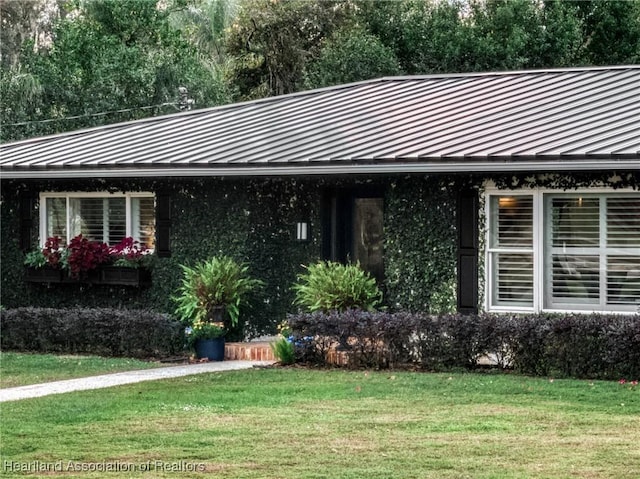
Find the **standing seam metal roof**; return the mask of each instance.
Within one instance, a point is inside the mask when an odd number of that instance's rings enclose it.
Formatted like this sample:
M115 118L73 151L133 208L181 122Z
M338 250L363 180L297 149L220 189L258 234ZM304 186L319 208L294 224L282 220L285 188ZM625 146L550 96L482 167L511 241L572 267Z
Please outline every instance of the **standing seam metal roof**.
M179 175L283 174L430 171L489 171L569 169L640 169L640 65L612 67L386 78L125 123L0 145L0 170L4 177Z

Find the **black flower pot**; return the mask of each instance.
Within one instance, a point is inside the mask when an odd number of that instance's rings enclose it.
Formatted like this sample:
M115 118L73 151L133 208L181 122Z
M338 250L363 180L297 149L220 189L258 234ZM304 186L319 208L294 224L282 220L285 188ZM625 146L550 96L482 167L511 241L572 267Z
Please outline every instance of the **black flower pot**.
M195 342L195 346L196 356L200 359L206 358L212 361L224 361L225 345L225 337L218 337L220 338L202 339L197 339Z

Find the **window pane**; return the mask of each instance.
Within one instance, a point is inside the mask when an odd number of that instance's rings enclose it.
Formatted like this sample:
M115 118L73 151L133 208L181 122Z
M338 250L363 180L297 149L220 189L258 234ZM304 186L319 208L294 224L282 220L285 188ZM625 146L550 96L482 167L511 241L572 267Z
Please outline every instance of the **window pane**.
M493 303L496 305L533 306L533 254L494 253L493 257L494 263L493 268L494 272Z
M142 244L150 249L154 249L155 237L155 202L153 197L135 197L131 199L132 217L132 236Z
M531 196L493 196L491 199L491 216L492 220L491 243L491 247L532 247L533 243L533 200Z
M599 303L600 278L599 267L599 256L595 255L577 255L555 254L552 257L552 269L551 273L552 279L552 294L554 303L595 304Z
M600 241L599 208L599 198L570 197L572 198L561 197L563 198L552 198L551 204L552 246L557 247L597 247Z
M107 212L108 228L103 241L111 246L115 245L122 241L126 236L126 202L125 198L110 198L105 201L107 208Z
M72 234L74 236L81 234L91 241L101 241L110 245L114 245L121 241L126 235L126 201L124 197L122 198L70 198Z
M607 304L632 305L640 305L640 256L607 256Z
M66 202L66 198L46 198L46 238L57 236L63 239L63 243L67 243L66 227L67 213Z
M640 197L607 198L607 247L625 247L640 248Z
M368 272L379 281L382 281L384 277L383 260L383 198L356 198L354 204L354 228L353 249L355 258L360 264L364 270Z

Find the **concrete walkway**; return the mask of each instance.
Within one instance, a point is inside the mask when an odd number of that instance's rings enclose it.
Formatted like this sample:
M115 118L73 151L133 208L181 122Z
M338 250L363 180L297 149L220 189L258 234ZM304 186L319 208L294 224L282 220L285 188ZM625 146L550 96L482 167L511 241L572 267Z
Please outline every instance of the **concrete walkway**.
M274 363L273 361L259 361L233 360L231 361L212 362L156 368L115 373L103 375L16 387L12 388L0 389L0 402L13 401L22 399L33 398L76 391L106 388L121 385L153 380L166 379L203 373L238 370L270 365Z

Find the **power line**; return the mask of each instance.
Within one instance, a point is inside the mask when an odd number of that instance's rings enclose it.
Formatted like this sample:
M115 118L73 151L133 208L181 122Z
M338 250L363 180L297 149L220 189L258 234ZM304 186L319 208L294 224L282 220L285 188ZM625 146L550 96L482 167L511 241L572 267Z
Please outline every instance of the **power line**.
M15 123L4 124L1 126L24 126L32 124L40 124L61 121L79 119L84 118L105 116L110 114L130 112L138 110L146 110L166 106L173 106L176 110L181 111L181 108L176 107L176 102L167 102L161 104L148 106L144 106L132 108L109 111L105 112L91 113L66 117L46 119L42 120L34 120Z

